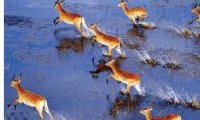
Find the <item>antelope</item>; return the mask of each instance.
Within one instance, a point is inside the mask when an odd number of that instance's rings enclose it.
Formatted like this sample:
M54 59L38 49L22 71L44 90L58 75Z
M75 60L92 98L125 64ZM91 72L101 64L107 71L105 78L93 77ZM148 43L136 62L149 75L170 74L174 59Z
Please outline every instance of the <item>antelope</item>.
M113 49L117 49L116 50L120 55L124 57L125 55L126 54L122 52L120 48L122 47L120 46L124 44L123 43L121 39L117 37L109 35L104 33L99 30L96 24L91 24L89 28L90 29L93 31L94 31L94 36L92 40L92 42L97 41L99 43L108 47L108 51L107 55L110 56L112 56L112 53Z
M18 94L18 98L14 99L8 106L9 108L13 103L16 109L17 102L18 103L23 103L27 105L28 106L36 108L36 110L37 110L39 114L41 119L44 120L45 120L43 114L43 109L47 112L51 119L52 120L53 120L52 114L50 112L48 108L47 102L45 98L42 96L38 94L36 94L25 89L20 85L21 81L22 73L19 77L15 77L15 74L13 77L11 81L11 87L15 88Z
M81 28L81 24L84 25L82 26L87 28L84 17L78 14L69 12L69 11L64 10L64 9L61 4L61 3L65 1L63 0L58 0L55 2L54 9L57 9L59 13L59 17L58 17L54 19L54 23L55 25L60 22L64 22L68 24L75 25L77 29L81 34L83 31Z
M126 84L127 86L126 92L124 92L128 95L130 95L130 90L133 85L139 94L140 95L145 95L142 93L142 89L140 87L140 76L137 74L128 72L124 70L122 70L115 65L115 60L112 60L109 62L105 64L110 67L112 69L113 73L114 74L112 74L107 78L107 82L109 78L112 77L116 80Z
M130 8L127 7L127 2L129 1L125 0L127 1L121 0L119 1L121 2L117 5L122 8L125 14L129 19L133 21L134 27L136 25L137 27L139 20L144 20L147 16L147 12L144 8L140 7L136 7Z
M152 118L151 111L154 109L150 106L149 106L145 108L141 110L140 109L140 113L144 115L146 118L146 120L181 120L181 116L177 114L170 114L166 116L162 117L160 117Z
M198 4L196 2L196 4L192 10L191 12L195 14L195 15L198 17L189 23L189 24L194 23L192 22L196 21L200 22L200 8Z
M192 13L197 14L195 15L199 18L195 19L200 22L200 8L198 4L196 4L192 10Z

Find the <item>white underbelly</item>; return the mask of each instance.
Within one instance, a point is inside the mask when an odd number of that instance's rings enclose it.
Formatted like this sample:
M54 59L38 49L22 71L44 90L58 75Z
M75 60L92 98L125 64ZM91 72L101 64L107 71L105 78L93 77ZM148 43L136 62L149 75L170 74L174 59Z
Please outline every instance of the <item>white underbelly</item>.
M65 20L64 22L68 24L75 24L73 22Z
M23 103L28 106L33 107L35 107L35 105L29 102L24 101Z

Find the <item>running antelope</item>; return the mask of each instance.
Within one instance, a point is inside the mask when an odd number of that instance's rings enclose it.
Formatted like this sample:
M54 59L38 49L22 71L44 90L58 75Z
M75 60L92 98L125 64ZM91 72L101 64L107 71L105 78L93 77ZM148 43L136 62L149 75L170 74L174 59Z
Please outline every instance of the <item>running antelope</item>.
M107 66L111 67L111 68L113 72L114 73L110 75L107 79L107 80L111 77L112 77L116 80L126 84L127 85L126 94L130 95L128 94L130 94L130 90L133 85L137 91L138 91L139 95L143 95L142 91L140 87L140 79L139 75L122 70L115 65L115 60L112 60L106 64Z
M140 20L144 20L145 17L147 17L147 12L144 8L140 7L136 7L130 8L127 7L127 2L129 1L125 0L127 1L121 0L119 1L121 2L117 5L122 8L125 14L126 15L127 15L130 20L132 20L134 25L138 25L138 21Z
M59 17L55 18L54 22L55 26L58 22L66 22L64 23L75 25L79 32L81 33L84 31L81 29L81 25L84 25L82 26L87 28L86 25L84 17L81 16L81 15L74 13L72 13L68 11L64 10L64 9L61 4L64 0L59 0L55 2L54 8L58 10L59 14Z
M99 30L96 24L90 24L92 25L88 28L92 30L93 30L95 35L94 36L92 42L94 41L98 41L97 42L108 47L108 56L112 56L112 53L113 49L117 49L116 50L121 56L125 56L125 52L124 54L121 49L121 45L123 45L123 43L121 39L117 37L109 35L104 33Z
M22 74L18 77L13 76L12 80L11 81L11 87L15 88L18 94L18 98L14 99L8 106L9 108L13 103L16 109L17 102L18 103L22 103L26 104L26 105L31 107L35 107L39 114L42 120L45 120L43 114L43 109L47 112L51 119L52 120L53 120L53 118L48 108L47 102L45 98L42 96L29 91L20 86L20 85Z
M145 108L141 110L140 109L140 113L144 115L146 118L146 120L181 120L181 116L177 114L172 114L162 117L160 117L152 118L151 112L153 108L150 106L149 106Z
M193 21L197 20L196 21L200 22L200 8L198 4L196 2L196 4L192 10L192 13L196 14L197 18ZM191 24L193 22L192 20Z

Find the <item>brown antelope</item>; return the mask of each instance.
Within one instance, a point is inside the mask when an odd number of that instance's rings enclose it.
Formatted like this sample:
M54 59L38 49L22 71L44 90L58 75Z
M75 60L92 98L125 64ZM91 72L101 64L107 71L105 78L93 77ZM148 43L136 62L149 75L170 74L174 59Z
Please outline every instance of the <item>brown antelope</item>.
M115 49L116 49L116 50L121 56L125 56L125 52L124 54L121 50L121 45L123 45L123 43L121 39L117 37L109 35L104 33L99 30L96 24L90 24L92 25L88 28L92 30L93 30L95 35L94 34L93 41L97 41L99 43L108 47L108 56L112 56L112 50Z
M192 22L196 21L200 22L200 8L198 4L196 2L196 4L192 10L191 12L195 14L195 15L198 17L189 23L189 24L194 23Z
M46 111L51 118L51 120L53 120L53 118L48 108L47 102L45 98L42 96L29 91L20 86L21 78L22 74L18 77L13 76L13 79L11 81L11 87L15 88L18 94L18 98L14 99L8 106L9 107L13 104L14 104L16 108L16 104L18 103L22 103L26 104L26 105L31 107L35 107L39 114L42 120L45 120L43 114L43 108Z
M145 20L143 19L147 17L147 12L144 8L140 7L136 7L130 8L127 7L127 2L129 1L125 0L127 1L121 0L119 1L121 2L117 5L122 8L125 14L126 15L127 15L130 20L132 20L134 25L138 25L138 21L141 20Z
M112 60L106 64L107 66L111 67L111 68L113 72L114 73L110 75L107 79L107 80L111 77L112 77L116 80L126 84L127 85L126 94L130 94L130 90L133 85L137 91L138 91L139 95L143 95L143 92L141 88L140 87L140 79L139 75L135 74L136 73L131 73L124 70L122 70L115 65L115 60Z
M177 114L172 114L162 117L160 117L152 118L151 112L153 108L150 106L149 106L145 108L141 110L140 109L140 113L144 115L146 118L146 120L181 120L181 116Z
M59 17L55 18L54 22L55 26L58 22L66 22L64 23L75 25L79 32L81 33L83 32L81 28L81 25L83 25L83 27L86 27L86 25L84 17L81 16L81 15L74 13L69 12L69 11L64 10L64 9L61 4L64 0L59 0L55 2L54 8L58 10L59 14Z

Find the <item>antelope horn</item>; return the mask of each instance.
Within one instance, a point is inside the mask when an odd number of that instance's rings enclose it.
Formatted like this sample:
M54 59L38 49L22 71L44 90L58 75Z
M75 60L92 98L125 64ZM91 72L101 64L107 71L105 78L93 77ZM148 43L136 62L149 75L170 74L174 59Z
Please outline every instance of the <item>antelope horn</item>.
M59 4L60 3L64 2L64 0L58 0Z
M20 75L20 79L22 76L22 72Z
M13 76L13 81L15 77L15 73Z
M199 7L198 6L197 0L194 7L195 8Z
M58 0L54 3L59 3L59 0Z

